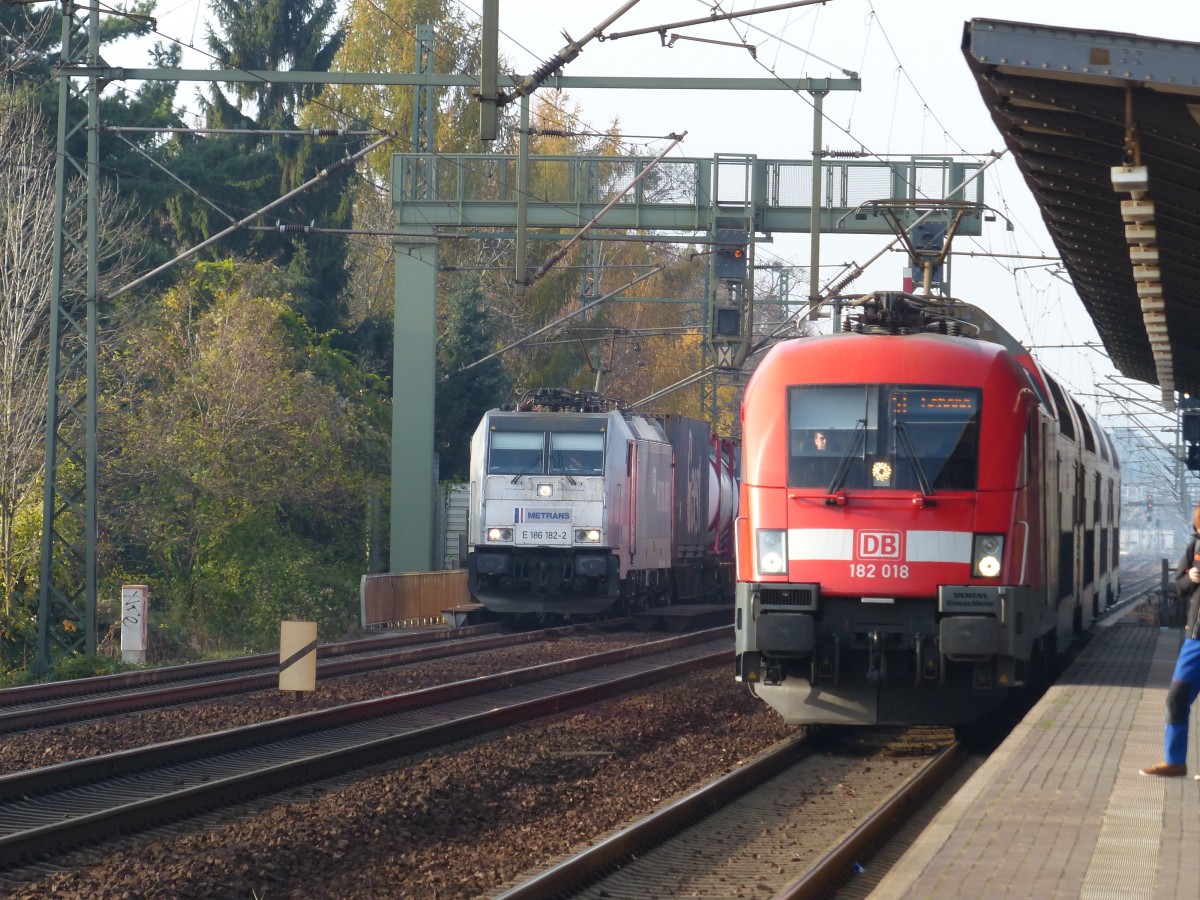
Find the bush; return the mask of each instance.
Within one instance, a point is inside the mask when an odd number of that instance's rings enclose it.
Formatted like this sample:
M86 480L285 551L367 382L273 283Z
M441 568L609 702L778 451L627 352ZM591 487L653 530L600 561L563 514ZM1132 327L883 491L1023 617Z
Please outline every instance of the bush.
M75 654L58 660L53 664L49 681L60 681L114 674L138 669L140 666L125 663L120 659L107 656Z
M14 686L27 683L32 679L29 673L36 656L36 621L14 606L11 612L0 612L0 686Z
M238 649L243 652L264 652L278 647L280 621L316 621L322 641L341 635L356 614L358 587L362 566L332 556L322 548L279 529L275 524L257 516L255 520L232 527L217 546L211 547L194 573L193 589L196 599L182 615L190 631L214 649Z

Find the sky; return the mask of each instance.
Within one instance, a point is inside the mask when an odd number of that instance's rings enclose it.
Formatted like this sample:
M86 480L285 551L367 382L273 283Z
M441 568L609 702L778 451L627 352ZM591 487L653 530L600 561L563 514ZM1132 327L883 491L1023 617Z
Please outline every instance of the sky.
M992 0L837 0L734 20L679 27L676 23L708 16L718 5L724 13L777 5L783 0L642 0L605 29L606 34L664 25L684 37L667 49L656 33L591 42L564 71L568 75L781 77L844 78L847 70L862 78L861 92L832 92L826 97L823 142L827 150L865 150L878 155L950 154L983 160L1005 148L960 51L965 22L975 17L1111 31L1200 42L1200 15L1179 15L1191 0L1145 0L1141 3L1065 0ZM1003 214L977 238L959 238L954 244L953 294L984 309L1022 342L1102 420L1121 413L1123 405L1087 395L1111 390L1157 398L1157 389L1135 386L1117 375L1063 269L1048 261L1010 257L1056 255L1034 200L1009 153L985 173L985 202ZM600 129L614 121L652 156L667 146L664 134L688 132L671 156L704 157L725 153L788 159L811 157L813 112L807 95L787 92L680 92L591 89L572 93L584 122ZM512 73L526 76L565 45L564 31L579 40L624 5L625 0L500 0L500 50ZM202 0L160 0L158 32L202 46L207 9ZM886 237L826 235L821 239L822 283L848 261L866 262L888 242ZM793 234L756 247L757 263L780 261L808 266L809 236ZM850 290L860 292L901 287L903 254L887 253ZM481 0L460 0L464 14L477 19ZM184 65L208 67L204 57L187 56ZM145 65L145 60L128 59L126 65Z

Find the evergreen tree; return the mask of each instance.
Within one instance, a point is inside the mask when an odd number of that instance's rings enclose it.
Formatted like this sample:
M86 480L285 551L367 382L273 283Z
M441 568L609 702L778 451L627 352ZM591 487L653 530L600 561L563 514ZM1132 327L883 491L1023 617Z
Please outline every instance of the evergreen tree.
M112 183L124 200L128 201L147 226L142 233L145 241L140 253L147 271L176 255L169 239L170 230L166 209L167 200L179 190L179 184L162 170L170 170L177 142L164 140L154 132L119 133L108 129L123 126L180 128L184 123L174 107L178 83L167 81L147 81L131 94L121 88L106 93L101 100L101 122L108 127L100 133L101 177ZM181 65L182 51L178 44L168 48L157 43L150 53L152 67L177 68Z
M10 90L36 86L47 89L38 95L43 101L43 111L47 113L46 103L52 108L58 94L54 69L61 59L61 4L0 3L0 73ZM128 36L149 34L153 25L148 17L154 12L155 0L144 0L138 3L103 8L99 26L101 47ZM86 33L81 31L77 39L87 41Z
M435 446L439 454L441 480L466 479L469 474L470 438L484 412L498 406L509 397L510 384L500 359L493 359L463 374L454 374L462 367L479 360L491 352L494 329L486 312L481 307L483 297L478 277L463 277L452 288L443 329L438 341L438 381L436 395Z
M61 58L61 9L54 5L0 3L0 82L17 95L32 97L40 111L46 140L54 148L60 86L54 70ZM134 202L148 218L160 217L165 198L179 187L148 163L146 157L165 163L168 148L151 132L120 135L106 128L99 134L100 176L115 185L124 199ZM131 92L118 84L100 97L100 122L105 126L179 126L181 122L173 108L177 85L169 81L146 81ZM101 49L123 38L149 34L152 26L148 18L154 11L154 0L104 10L99 22ZM178 67L182 55L178 47L167 50L157 43L150 54L154 66ZM66 152L80 161L87 156L87 129L80 128L70 136ZM74 97L70 114L73 121L83 121L87 115L83 97ZM143 249L143 255L152 262L166 257L162 244ZM75 36L81 50L88 37L82 29Z
M223 66L229 68L286 71L327 71L344 40L344 31L334 20L337 0L210 0L210 5L225 34L223 39L210 26L207 31L207 45ZM321 91L320 85L250 82L239 82L233 87L238 108L252 102L258 109L254 120L261 128L294 128L299 105L315 98Z
M239 219L303 183L348 154L348 139L281 136L240 135L184 140L173 170L224 211ZM211 3L220 31L208 27L207 44L221 66L235 69L289 71L327 71L345 36L336 20L337 0L215 0ZM223 245L222 252L248 253L278 263L303 285L296 306L315 330L324 332L342 325L338 299L345 284L346 241L342 236L312 235L295 238L271 232L246 232ZM204 104L208 126L216 128L295 130L300 109L322 93L320 85L242 82L229 86L229 95L215 84ZM281 223L346 229L351 223L347 184L353 169L347 169L322 184L313 187L273 213ZM220 213L189 195L178 195L170 204L179 243L195 244L229 224Z

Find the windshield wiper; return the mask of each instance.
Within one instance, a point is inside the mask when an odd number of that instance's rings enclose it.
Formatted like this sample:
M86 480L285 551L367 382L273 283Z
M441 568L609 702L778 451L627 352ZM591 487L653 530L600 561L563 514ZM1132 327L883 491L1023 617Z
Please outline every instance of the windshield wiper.
M840 491L848 475L851 461L857 456L860 445L865 441L866 419L859 419L849 446L847 450L840 460L834 476L827 490L828 495L835 495Z
M897 419L895 424L897 436L905 451L910 457L917 480L923 495L927 497L933 495L933 491L924 472L914 446L909 436L905 425L902 420Z
M512 478L510 483L517 484L522 477L531 473L536 468L540 469L542 461L540 457L537 460L532 462Z
M552 474L556 469L567 478L570 484L574 485L578 484L572 476L560 462L556 462L552 454L550 464Z

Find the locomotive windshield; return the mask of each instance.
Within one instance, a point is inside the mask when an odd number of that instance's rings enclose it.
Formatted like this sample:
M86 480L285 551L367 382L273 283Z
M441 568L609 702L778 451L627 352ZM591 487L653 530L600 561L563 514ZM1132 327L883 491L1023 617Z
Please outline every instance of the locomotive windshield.
M541 474L544 470L544 434L540 432L510 431L494 431L491 435L489 454L488 473L517 475L526 474Z
M571 475L598 475L603 473L603 434L573 433L565 433L551 432L550 437L550 473L560 472Z
M520 476L525 475L557 474L590 476L602 474L604 454L604 431L558 431L504 430L497 428L490 434L487 474Z
M829 385L821 386L793 386L789 391L788 414L788 486L836 491L841 488L919 490L927 494L937 490L972 490L976 488L979 432L980 390L955 387L891 385Z

